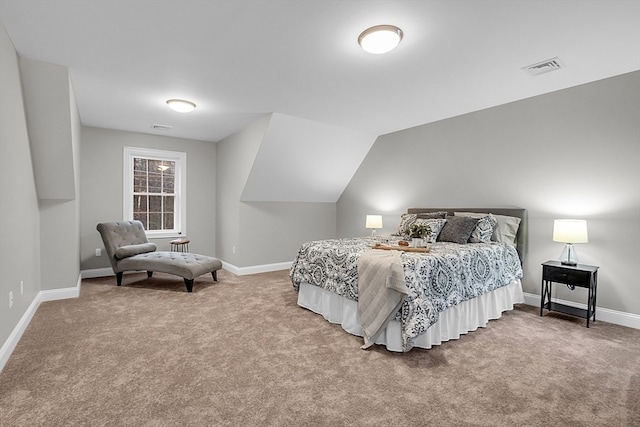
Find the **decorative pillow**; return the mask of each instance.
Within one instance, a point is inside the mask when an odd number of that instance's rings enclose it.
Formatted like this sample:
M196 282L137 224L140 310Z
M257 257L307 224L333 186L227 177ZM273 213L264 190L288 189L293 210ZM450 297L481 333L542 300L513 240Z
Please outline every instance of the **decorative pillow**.
M458 244L463 244L467 243L472 232L477 225L479 219L465 216L446 216L446 222L440 234L437 239L438 241L460 243Z
M516 237L519 226L521 219L517 217L506 216L502 215L497 215L493 214L497 221L497 224L495 228L491 239L492 241L509 243L516 244Z
M489 243L490 241L497 223L497 219L490 213L460 212L454 212L454 216L463 216L467 217L478 218L479 220L469 239L469 243Z
M430 226L429 227L431 231L430 234L426 237L427 243L435 243L442 229L447 221L448 220L440 218L436 219L427 219L417 218L414 224Z
M411 226L415 222L417 218L417 214L402 214L401 216L400 223L397 229L396 234L402 236L407 235Z
M134 255L156 251L157 247L154 243L145 243L141 244L129 245L122 246L116 249L115 254L116 259L123 259Z
M417 218L420 219L442 219L446 218L447 212L445 211L439 211L437 212L431 212L417 213Z

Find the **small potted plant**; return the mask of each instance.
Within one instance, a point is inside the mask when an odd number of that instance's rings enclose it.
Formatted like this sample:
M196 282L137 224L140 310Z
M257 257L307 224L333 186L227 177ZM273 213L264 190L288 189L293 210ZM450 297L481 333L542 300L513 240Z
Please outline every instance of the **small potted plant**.
M412 247L426 247L426 239L428 235L432 232L429 226L424 224L412 224L409 229L409 236L412 240Z

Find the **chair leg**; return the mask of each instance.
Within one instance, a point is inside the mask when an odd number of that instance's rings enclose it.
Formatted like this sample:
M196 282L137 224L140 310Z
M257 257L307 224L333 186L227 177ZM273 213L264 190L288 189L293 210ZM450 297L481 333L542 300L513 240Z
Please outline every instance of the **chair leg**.
M148 278L151 278L153 274L153 271L147 271L147 274Z
M187 289L187 292L192 292L193 288L194 279L186 279L185 277L184 281Z
M214 281L217 281L217 271L215 270L213 272L212 270L212 274L211 272Z
M117 274L116 272L117 286L121 286L122 282L123 272L118 272Z

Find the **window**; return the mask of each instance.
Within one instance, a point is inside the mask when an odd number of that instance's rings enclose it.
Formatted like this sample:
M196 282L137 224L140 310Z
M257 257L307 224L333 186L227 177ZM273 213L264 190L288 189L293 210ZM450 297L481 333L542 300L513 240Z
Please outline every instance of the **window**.
M149 237L177 237L186 235L186 153L131 147L124 147L124 206L123 219L128 220L141 220Z

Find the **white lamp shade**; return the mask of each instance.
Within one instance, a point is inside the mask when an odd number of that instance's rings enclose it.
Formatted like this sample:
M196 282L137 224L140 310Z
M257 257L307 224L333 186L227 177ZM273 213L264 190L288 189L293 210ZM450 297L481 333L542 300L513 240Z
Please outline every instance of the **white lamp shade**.
M554 220L553 241L565 243L587 243L588 239L587 224L586 220L564 219Z
M358 41L363 50L369 53L376 54L381 54L386 53L394 49L398 45L402 38L403 34L399 28L391 25L379 25L367 29L360 34Z
M380 215L368 215L366 216L366 220L365 227L368 229L380 229L383 227L382 222L382 216Z

